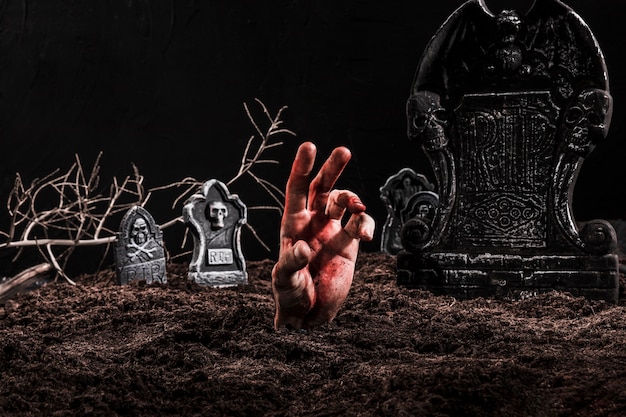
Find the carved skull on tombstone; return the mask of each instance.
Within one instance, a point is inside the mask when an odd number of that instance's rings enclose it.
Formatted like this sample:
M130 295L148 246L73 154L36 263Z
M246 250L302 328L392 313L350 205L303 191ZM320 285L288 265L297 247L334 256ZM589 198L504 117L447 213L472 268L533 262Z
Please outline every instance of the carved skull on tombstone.
M148 240L148 226L146 221L142 217L138 217L133 224L131 231L131 238L132 242L138 245L143 244Z
M579 154L586 156L592 149L594 142L605 137L608 130L612 107L611 98L607 91L598 89L586 89L579 94L575 101L567 110L564 116L563 128L565 140L569 149Z
M212 179L204 183L201 189L187 200L183 208L183 219L190 229L194 244L192 258L189 265L188 278L201 285L207 285L215 287L234 286L247 283L246 263L242 252L240 238L241 228L246 222L247 208L236 194L230 194L225 184L218 180Z
M417 217L421 218L425 218L429 215L431 211L431 207L430 206L426 204L423 204L419 206L418 209Z
M208 218L210 222L212 230L218 230L224 228L224 220L228 215L228 210L226 206L223 202L217 201L213 201L208 204Z
M409 124L408 129L408 134L411 139L417 139L423 142L424 146L428 149L432 150L439 149L447 145L448 140L445 133L445 129L448 125L448 119L447 110L440 103L440 96L430 91L420 91L409 98L407 111Z

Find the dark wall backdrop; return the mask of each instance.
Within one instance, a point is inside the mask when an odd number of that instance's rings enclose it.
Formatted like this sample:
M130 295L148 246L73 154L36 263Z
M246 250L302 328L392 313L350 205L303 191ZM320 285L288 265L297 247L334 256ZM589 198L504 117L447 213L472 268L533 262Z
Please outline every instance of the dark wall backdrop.
M131 173L131 162L137 165L149 188L191 176L201 180L215 178L226 181L235 175L246 140L254 132L243 110L244 101L254 107L254 97L262 100L273 114L286 104L285 126L298 133L268 155L282 163L257 171L282 188L297 144L312 139L324 157L337 145L347 145L355 155L339 185L358 191L381 226L386 214L377 190L387 178L405 166L430 175L430 167L421 152L406 139L404 110L414 72L430 36L463 1L459 0L420 1L304 0L247 1L243 0L100 0L77 2L54 0L5 0L0 2L0 143L1 201L5 201L17 171L28 181L57 169L68 169L77 153L88 167L102 150L102 184ZM626 109L626 30L622 0L572 0L566 1L590 26L605 53L614 101L614 117L609 137L584 163L575 191L574 208L577 219L626 217L625 125ZM250 260L275 256L279 221L277 214L250 212L249 220L274 250L269 254L244 232L244 252ZM272 203L261 189L244 180L230 187L248 205ZM177 215L169 210L171 201L152 201L147 206L159 223ZM365 246L366 251L379 249L380 227L374 243ZM500 7L494 0L487 2L493 10Z

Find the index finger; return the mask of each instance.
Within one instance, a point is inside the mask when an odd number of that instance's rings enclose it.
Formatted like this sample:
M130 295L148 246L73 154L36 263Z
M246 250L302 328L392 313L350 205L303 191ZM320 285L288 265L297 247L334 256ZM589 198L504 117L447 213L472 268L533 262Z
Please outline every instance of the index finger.
M323 211L327 203L329 193L351 158L351 152L345 147L336 147L320 169L317 175L310 184L308 197L309 207L310 210Z
M286 186L285 203L285 214L294 214L302 211L306 209L306 205L309 186L309 177L313 167L316 154L316 148L314 144L310 142L305 142L299 146L291 170Z

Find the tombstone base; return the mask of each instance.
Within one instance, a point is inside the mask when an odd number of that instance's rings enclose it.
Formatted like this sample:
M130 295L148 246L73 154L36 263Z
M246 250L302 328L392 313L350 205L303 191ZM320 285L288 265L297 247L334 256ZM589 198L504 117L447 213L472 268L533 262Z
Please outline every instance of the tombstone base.
M462 299L481 297L491 297L498 298L509 297L521 299L556 290L570 293L575 296L582 296L590 299L617 302L619 288L618 255L590 256L583 255L577 256L543 255L533 256L480 254L434 253L413 254L403 250L397 257L397 284L402 287L424 289L439 295L447 295Z
M167 284L166 265L165 258L161 258L150 261L126 265L117 267L118 283L121 285L126 285L133 281L137 281L144 280L148 284L158 283L163 284Z
M215 287L227 287L247 284L247 273L244 271L234 270L236 271L215 271L193 272L191 270L188 274L188 278L200 285Z

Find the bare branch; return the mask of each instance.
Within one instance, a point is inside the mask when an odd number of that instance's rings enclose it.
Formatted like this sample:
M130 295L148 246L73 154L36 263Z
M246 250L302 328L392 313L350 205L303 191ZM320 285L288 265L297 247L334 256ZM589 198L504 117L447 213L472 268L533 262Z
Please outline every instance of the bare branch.
M268 252L271 250L267 244L259 237L255 229L249 223L245 223L246 227L251 231L253 235L257 240Z
M57 273L67 280L71 285L76 285L76 283L68 277L65 273L63 269L59 264L52 250L52 245L48 243L45 247L47 251L49 258L49 260L57 271Z
M179 223L183 223L184 221L182 216L179 216L179 217L172 219L167 222L160 225L161 230L168 228L174 225Z

